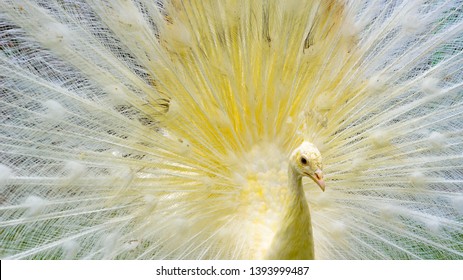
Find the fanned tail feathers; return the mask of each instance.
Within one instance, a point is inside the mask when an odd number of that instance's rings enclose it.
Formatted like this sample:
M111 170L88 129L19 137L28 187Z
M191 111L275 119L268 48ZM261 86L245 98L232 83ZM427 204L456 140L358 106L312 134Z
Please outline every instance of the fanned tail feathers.
M98 0L50 1L5 0L0 5L0 254L1 258L38 259L70 258L171 259L264 258L278 225L287 195L287 164L289 153L305 139L315 143L323 154L327 191L322 193L308 181L303 183L312 215L316 257L320 259L377 259L463 258L463 1L196 1Z

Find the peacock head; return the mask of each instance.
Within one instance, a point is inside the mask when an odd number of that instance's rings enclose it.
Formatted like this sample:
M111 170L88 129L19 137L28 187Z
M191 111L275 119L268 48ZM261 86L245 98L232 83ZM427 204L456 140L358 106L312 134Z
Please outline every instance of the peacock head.
M290 160L290 164L293 169L301 176L307 176L313 180L321 189L323 192L325 189L325 183L323 177L323 169L322 158L321 154L315 145L305 140L300 146L295 149L291 155Z

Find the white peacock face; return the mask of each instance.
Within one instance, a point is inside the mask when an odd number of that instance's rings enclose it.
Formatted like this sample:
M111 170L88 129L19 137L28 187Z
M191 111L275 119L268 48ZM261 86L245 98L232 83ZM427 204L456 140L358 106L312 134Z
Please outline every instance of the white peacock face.
M296 148L291 157L290 161L293 166L302 176L306 176L310 178L324 191L325 189L325 183L323 177L323 169L322 158L321 154L315 145L309 142L305 141L297 148Z

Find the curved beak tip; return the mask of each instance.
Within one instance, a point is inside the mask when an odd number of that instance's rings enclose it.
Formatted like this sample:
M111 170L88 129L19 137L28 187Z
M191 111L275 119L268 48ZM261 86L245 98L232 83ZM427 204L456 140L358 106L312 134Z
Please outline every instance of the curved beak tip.
M304 174L313 180L320 188L324 193L325 189L325 182L323 178L323 172L319 169L318 169L313 173L315 174L305 173Z
M319 187L320 187L323 192L325 191L325 182L322 180L318 182Z
M325 189L325 183L323 177L323 172L319 169L315 171L315 177L313 177L313 179L315 182L320 188L324 193Z

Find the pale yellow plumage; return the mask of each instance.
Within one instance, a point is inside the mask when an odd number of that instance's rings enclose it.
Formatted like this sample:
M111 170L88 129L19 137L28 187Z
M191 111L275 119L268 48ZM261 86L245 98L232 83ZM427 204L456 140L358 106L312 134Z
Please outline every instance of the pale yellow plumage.
M287 0L223 1L79 0L59 1L5 0L0 2L0 118L0 235L0 257L19 258L257 259L358 258L461 258L461 198L461 103L461 36L463 28L459 1L399 1ZM315 183L324 189L323 170L326 176L327 193L317 190Z
M308 142L303 142L292 154L289 160L288 173L288 187L289 191L287 200L283 202L285 208L271 245L268 250L266 257L270 259L314 259L315 255L314 250L314 244L310 212L302 185L302 176L310 176L320 187L324 192L325 186L322 170L322 159L319 151L314 145Z
M341 19L335 16L342 13L343 5L334 1L325 1L305 3L268 1L263 5L258 1L227 1L219 5L214 1L174 2L166 8L167 16L160 33L161 47L157 56L165 59L155 61L152 67L157 92L152 94L149 103L156 105L158 100L168 100L169 106L167 114L151 113L158 115L169 136L161 139L160 146L179 151L178 155L166 154L163 161L175 161L181 163L172 167L175 172L182 171L188 172L189 166L195 167L190 171L197 175L180 175L174 184L188 190L190 185L196 190L180 197L178 201L211 201L202 205L195 205L194 210L181 220L194 227L186 237L202 233L203 226L196 219L203 216L208 217L206 224L213 223L219 233L208 240L234 248L239 247L241 241L247 249L239 253L239 258L265 258L268 254L270 243L284 218L281 211L287 208L287 173L286 169L289 152L305 139L313 139L321 124L312 120L324 118L330 109L328 103L335 97L333 93L328 94L339 82L323 75L318 66L329 58L328 63L347 64L356 57L348 52L351 37L338 39L337 51L327 53L328 57L323 56L324 43L343 34L332 31L341 28ZM209 213L209 205L226 201L223 205L223 212L233 212L233 218L224 220L218 217L222 212ZM307 229L311 220L304 220L309 213L304 211L298 219L290 222L303 224ZM306 26L312 26L309 40L317 40L317 46L308 43L308 31ZM303 251L299 256L283 256L293 258L314 256ZM317 102L314 97L324 93L325 101ZM348 98L349 87L343 91L343 98ZM211 194L196 191L206 188ZM281 161L272 161L269 157L278 157ZM335 75L338 80L344 79L342 75ZM246 230L237 233L234 228ZM324 106L324 111L316 106Z

